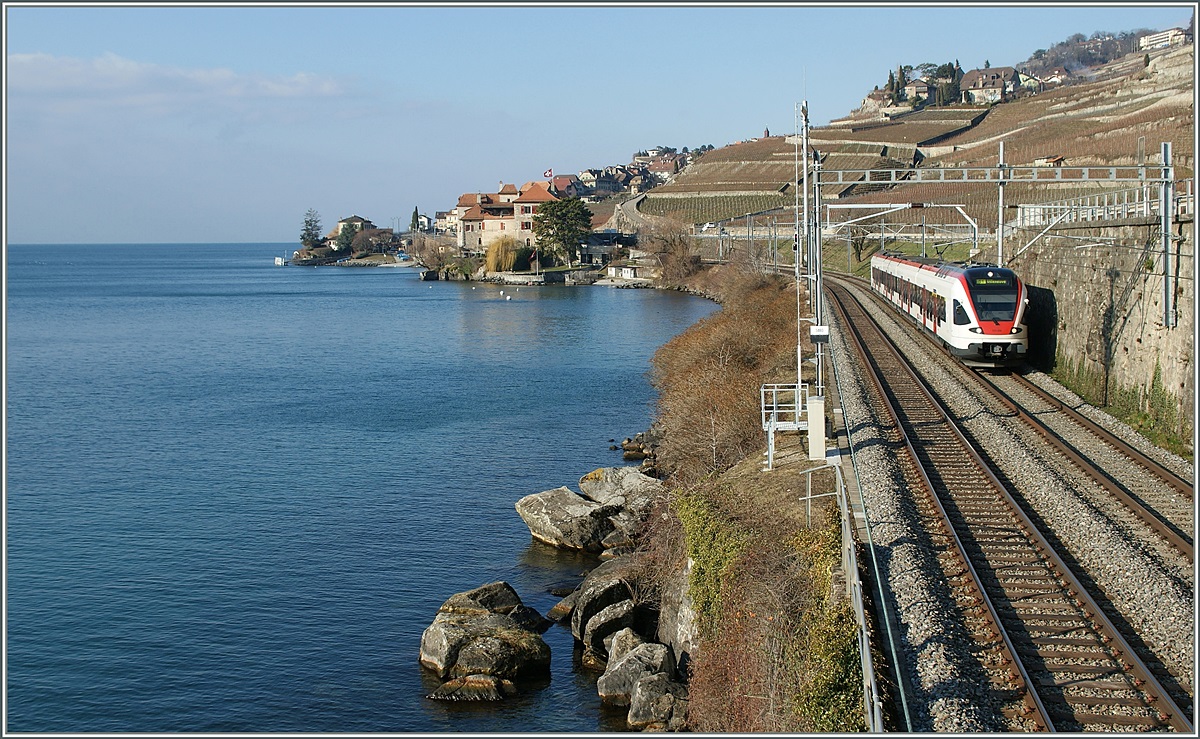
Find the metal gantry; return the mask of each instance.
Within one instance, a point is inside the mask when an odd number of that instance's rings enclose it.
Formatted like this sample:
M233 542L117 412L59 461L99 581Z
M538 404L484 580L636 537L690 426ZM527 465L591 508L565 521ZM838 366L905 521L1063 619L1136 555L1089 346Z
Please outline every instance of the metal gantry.
M1078 166L1009 165L1004 162L1004 144L1001 140L997 165L988 167L951 167L821 170L818 164L816 190L819 194L821 183L844 185L860 183L897 185L923 183L993 183L997 186L998 222L996 231L997 263L1004 266L1003 248L1006 225L1003 218L1005 185L1011 183L1059 183L1063 182L1108 184L1137 183L1143 187L1157 186L1159 193L1157 213L1160 219L1163 286L1163 324L1170 329L1178 324L1175 314L1175 282L1172 247L1171 226L1181 205L1190 212L1195 206L1190 200L1182 203L1174 196L1174 167L1172 163L1172 146L1170 142L1162 142L1160 166L1141 164L1123 166ZM1068 219L1064 212L1083 206L1058 205L1058 213L1035 240L1043 235L1055 225ZM1018 255L1031 245L1032 241L1019 250ZM896 206L876 205L884 209Z

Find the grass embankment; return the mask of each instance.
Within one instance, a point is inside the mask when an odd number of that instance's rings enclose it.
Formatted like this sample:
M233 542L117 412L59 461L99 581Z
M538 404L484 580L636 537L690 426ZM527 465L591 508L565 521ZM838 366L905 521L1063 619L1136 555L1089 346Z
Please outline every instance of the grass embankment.
M657 517L644 554L647 574L663 583L692 560L688 591L696 612L699 643L690 680L689 728L699 731L776 732L854 731L862 729L861 678L854 624L848 603L830 581L839 557L840 529L828 503L814 507L811 519L801 499L807 486L800 472L812 466L797 436L781 437L773 472L760 471L765 438L760 425L759 385L795 380L795 293L791 281L746 274L732 264L693 275L688 288L718 298L724 308L666 344L653 359L652 380L660 394L659 424L664 434L657 457L674 488L669 511ZM812 492L832 489L832 477L827 471L815 475Z

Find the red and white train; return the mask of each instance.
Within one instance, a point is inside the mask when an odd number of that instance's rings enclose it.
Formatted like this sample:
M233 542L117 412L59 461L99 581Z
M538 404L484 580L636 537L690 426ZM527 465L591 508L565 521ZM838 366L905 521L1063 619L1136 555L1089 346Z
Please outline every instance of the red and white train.
M988 264L954 263L896 254L880 253L871 258L871 288L892 305L918 323L954 356L970 366L987 367L1005 367L1018 365L1024 361L1028 347L1028 330L1024 319L1028 299L1027 288L1012 270Z

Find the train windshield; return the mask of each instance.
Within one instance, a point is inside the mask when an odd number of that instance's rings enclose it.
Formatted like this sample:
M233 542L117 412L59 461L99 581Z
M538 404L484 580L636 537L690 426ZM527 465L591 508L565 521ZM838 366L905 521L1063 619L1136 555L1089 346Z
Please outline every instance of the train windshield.
M981 270L967 274L967 281L969 290L979 321L1013 321L1016 312L1018 291L1015 277L1012 272L997 270Z

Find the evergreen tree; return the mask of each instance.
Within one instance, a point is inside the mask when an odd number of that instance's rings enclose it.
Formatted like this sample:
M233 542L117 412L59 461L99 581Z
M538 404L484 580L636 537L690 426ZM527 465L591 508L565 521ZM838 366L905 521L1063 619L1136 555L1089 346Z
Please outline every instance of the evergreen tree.
M418 208L419 207L415 206L410 221L410 232L416 232L420 230L420 222Z
M357 224L346 224L340 230L335 241L335 250L350 250L353 244L354 239L358 232L358 228Z
M533 231L540 249L547 251L564 263L569 264L574 261L580 242L584 241L591 230L592 213L579 198L569 198L545 203L539 206L533 217Z
M315 210L310 208L305 215L302 230L300 237L300 242L304 248L312 248L318 244L323 240L320 218L319 214Z

